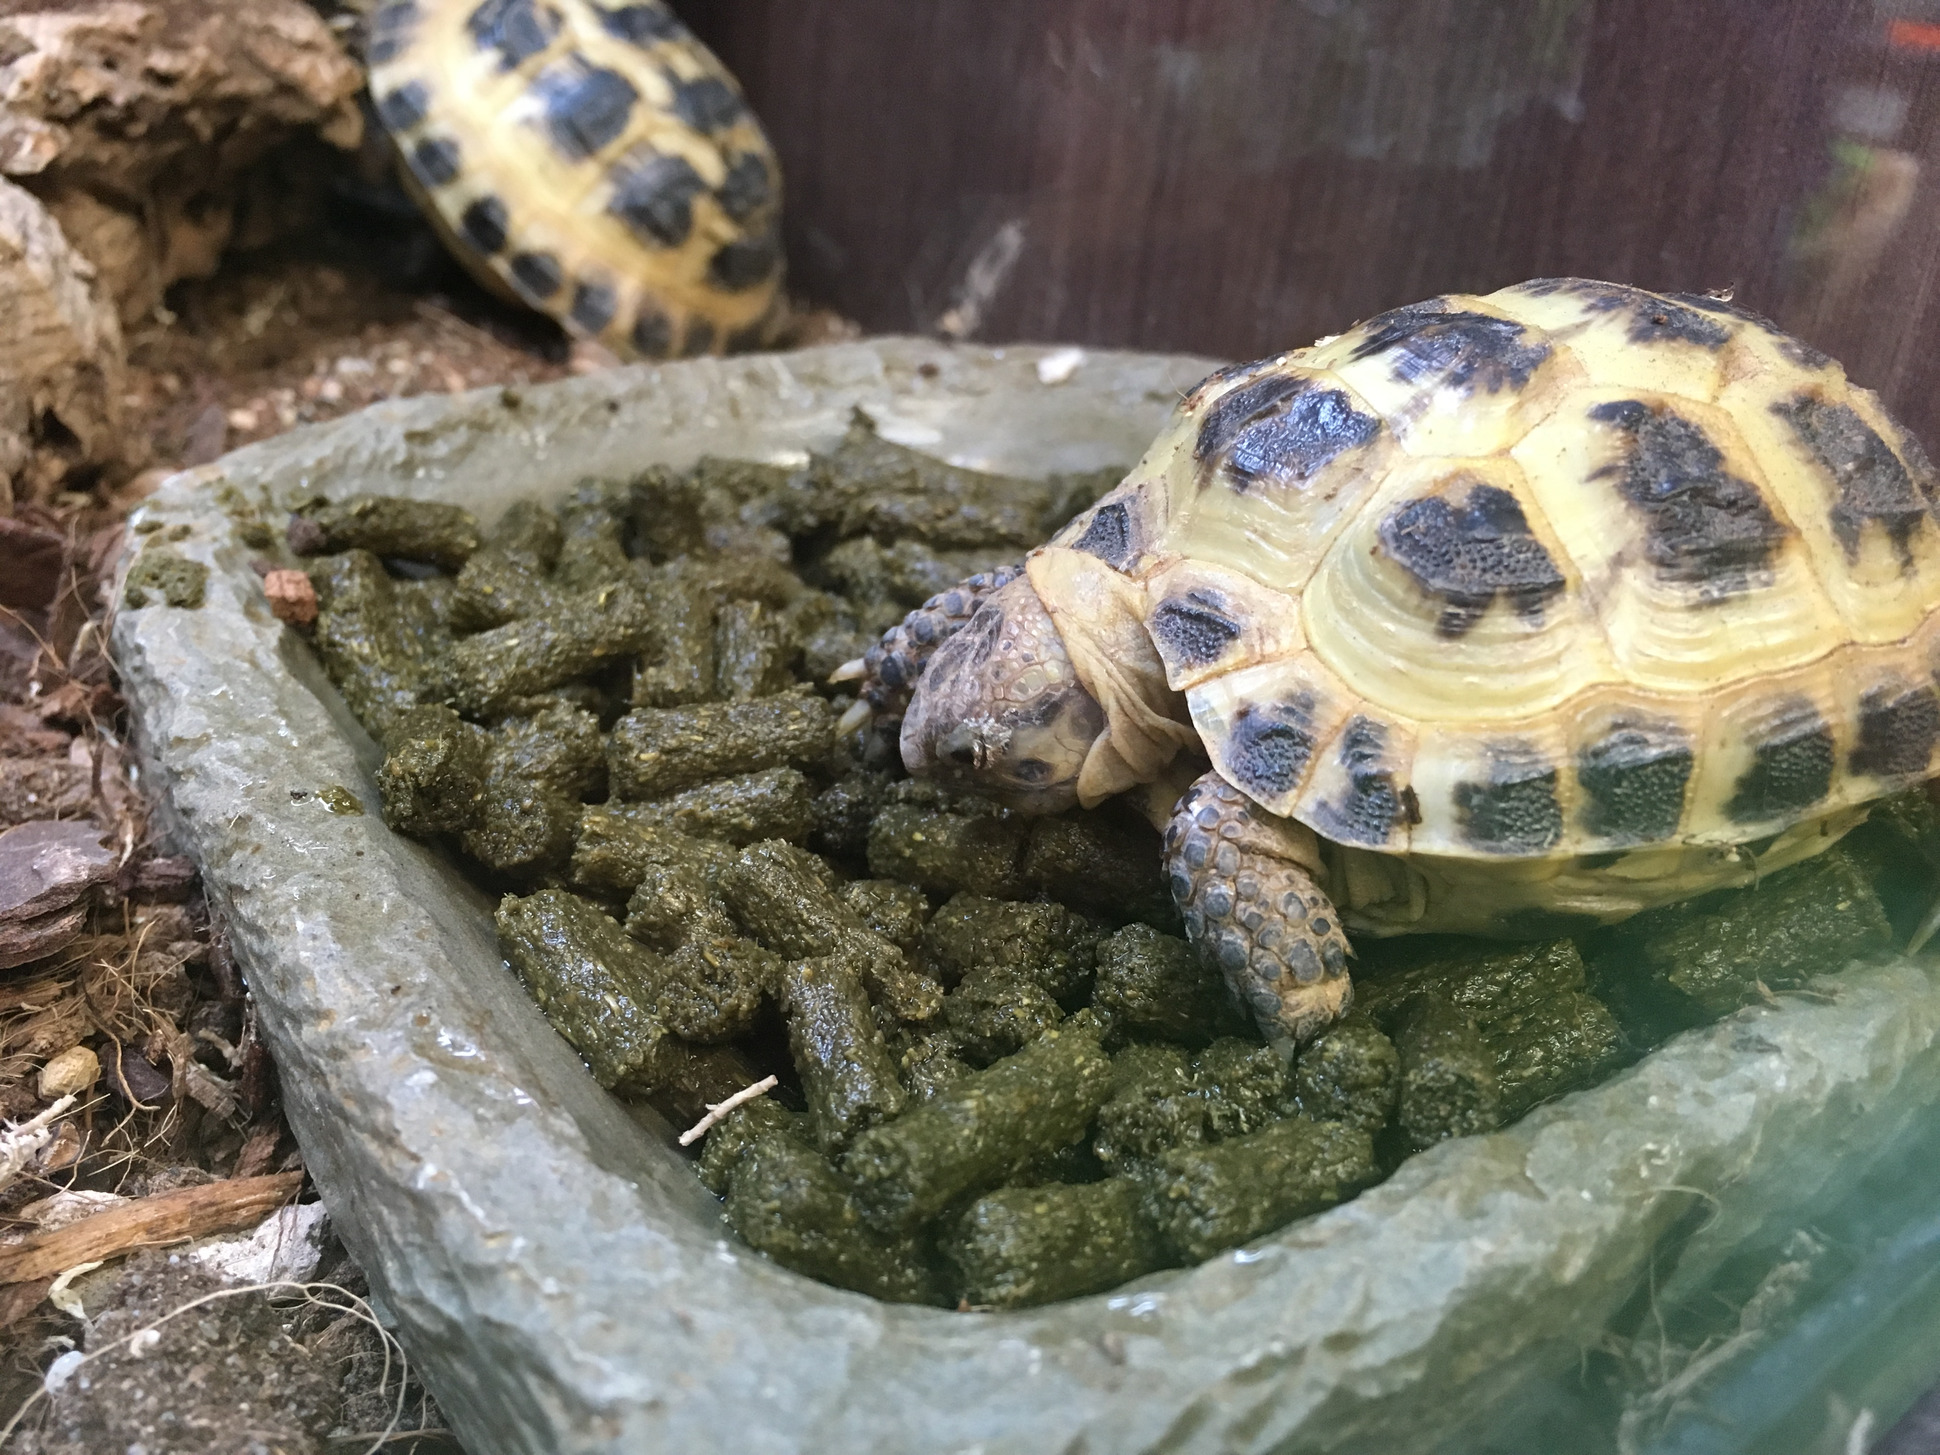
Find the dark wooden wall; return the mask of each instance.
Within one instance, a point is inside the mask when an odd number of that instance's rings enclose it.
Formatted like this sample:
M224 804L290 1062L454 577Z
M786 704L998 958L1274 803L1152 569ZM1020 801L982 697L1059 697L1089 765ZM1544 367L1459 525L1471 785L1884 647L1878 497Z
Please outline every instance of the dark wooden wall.
M879 330L940 330L990 340L1060 340L1250 356L1290 347L1394 305L1449 289L1484 290L1529 276L1577 273L1687 291L1723 287L1840 356L1931 442L1940 446L1940 287L1940 14L1925 0L909 0L685 0L682 11L739 75L780 150L787 177L789 261L796 289Z

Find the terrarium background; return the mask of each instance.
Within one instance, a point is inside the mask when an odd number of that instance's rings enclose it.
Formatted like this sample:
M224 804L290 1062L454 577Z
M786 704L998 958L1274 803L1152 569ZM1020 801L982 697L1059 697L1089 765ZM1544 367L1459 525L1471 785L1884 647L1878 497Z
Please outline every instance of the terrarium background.
M1940 444L1940 179L1940 0L1520 0L1063 0L677 0L677 7L740 78L779 149L788 181L786 225L791 285L877 332L956 328L986 341L1070 341L1249 358L1295 346L1383 310L1444 290L1486 291L1531 276L1574 274L1686 292L1735 286L1737 299L1840 358L1930 445ZM975 273L992 283L967 319L964 292Z

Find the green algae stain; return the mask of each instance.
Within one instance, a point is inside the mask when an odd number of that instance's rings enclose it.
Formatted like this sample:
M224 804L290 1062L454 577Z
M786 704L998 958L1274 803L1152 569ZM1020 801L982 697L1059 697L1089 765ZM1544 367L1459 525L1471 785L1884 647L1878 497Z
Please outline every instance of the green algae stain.
M209 572L207 565L186 558L164 547L151 547L141 555L130 569L124 586L124 603L131 608L138 609L149 605L156 599L170 606L188 609L200 608L204 603Z

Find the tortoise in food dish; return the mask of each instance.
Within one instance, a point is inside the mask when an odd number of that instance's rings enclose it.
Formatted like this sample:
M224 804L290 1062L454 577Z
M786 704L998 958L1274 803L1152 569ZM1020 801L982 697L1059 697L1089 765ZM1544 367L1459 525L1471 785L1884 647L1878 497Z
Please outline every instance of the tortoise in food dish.
M511 294L627 358L699 355L764 343L781 319L780 172L771 147L732 76L659 0L386 0L372 16L367 57L375 111L398 145L409 182L469 269L495 291Z
M1165 870L1190 936L1246 999L1269 1036L1307 1039L1350 1004L1347 932L1554 933L1734 884L1818 853L1865 818L1870 801L1930 776L1940 727L1940 534L1933 469L1920 447L1836 362L1725 301L1564 278L1403 307L1311 347L1217 372L1196 386L1127 479L1022 563L935 598L839 675L862 680L858 716L902 712L901 753L908 768L1044 813L1139 788L1165 833Z

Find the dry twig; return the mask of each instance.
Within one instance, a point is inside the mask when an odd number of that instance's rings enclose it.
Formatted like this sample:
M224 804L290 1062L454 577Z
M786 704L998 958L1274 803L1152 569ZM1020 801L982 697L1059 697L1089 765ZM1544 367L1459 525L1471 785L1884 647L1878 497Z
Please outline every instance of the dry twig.
M693 1126L679 1136L679 1145L686 1147L698 1140L733 1109L766 1093L778 1084L777 1076L769 1075L758 1082L746 1087L719 1103L709 1103L707 1113Z

